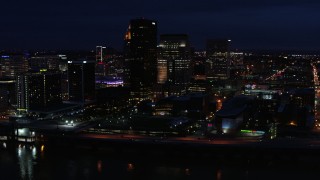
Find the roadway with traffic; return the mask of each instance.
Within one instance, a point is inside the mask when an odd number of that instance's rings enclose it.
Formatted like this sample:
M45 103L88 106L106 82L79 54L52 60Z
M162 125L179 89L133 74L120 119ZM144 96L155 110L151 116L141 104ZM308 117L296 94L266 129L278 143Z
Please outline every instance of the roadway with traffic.
M271 140L262 139L258 137L238 137L228 138L224 137L210 138L201 138L188 136L186 137L158 137L139 135L124 135L96 134L85 133L83 134L78 134L73 138L78 139L84 139L88 140L92 142L96 141L103 142L122 142L126 143L128 142L132 143L157 144L180 144L195 145L224 146L233 146L254 147L277 148L287 148L310 149L320 149L320 138L278 138Z

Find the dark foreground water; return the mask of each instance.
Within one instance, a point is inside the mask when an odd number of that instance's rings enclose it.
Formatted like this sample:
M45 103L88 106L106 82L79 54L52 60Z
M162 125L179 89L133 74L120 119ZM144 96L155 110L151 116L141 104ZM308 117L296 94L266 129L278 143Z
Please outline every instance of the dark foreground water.
M82 149L76 148L72 149L68 148L51 149L45 146L40 145L36 147L26 146L17 146L9 147L5 144L1 144L0 153L0 180L15 179L22 179L59 180L66 179L70 180L77 179L109 179L113 180L132 179L161 180L192 179L196 180L200 179L207 180L248 179L253 180L266 179L264 180L277 179L318 179L320 176L320 162L310 164L306 162L302 163L298 161L279 161L275 160L259 162L259 160L252 161L245 158L234 159L222 158L197 158L197 156L187 157L175 157L175 155L150 155L144 156L143 154L135 153L118 152L114 150L105 151L88 149Z

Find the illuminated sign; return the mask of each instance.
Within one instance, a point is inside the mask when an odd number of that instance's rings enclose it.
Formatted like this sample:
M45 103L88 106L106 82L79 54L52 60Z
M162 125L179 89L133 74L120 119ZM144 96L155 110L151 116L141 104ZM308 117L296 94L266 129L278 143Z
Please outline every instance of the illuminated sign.
M244 133L248 133L259 134L263 135L261 134L265 134L265 132L263 131L249 130L242 130L239 132Z

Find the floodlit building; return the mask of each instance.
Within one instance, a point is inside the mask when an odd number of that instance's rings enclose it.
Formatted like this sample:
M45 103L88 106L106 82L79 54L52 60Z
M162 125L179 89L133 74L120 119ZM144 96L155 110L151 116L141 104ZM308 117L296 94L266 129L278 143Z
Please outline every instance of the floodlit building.
M191 73L190 62L191 64L190 49L188 35L184 34L165 34L160 36L160 42L158 46L158 83L163 83L167 82L168 84L172 84L184 86L188 84L191 78Z

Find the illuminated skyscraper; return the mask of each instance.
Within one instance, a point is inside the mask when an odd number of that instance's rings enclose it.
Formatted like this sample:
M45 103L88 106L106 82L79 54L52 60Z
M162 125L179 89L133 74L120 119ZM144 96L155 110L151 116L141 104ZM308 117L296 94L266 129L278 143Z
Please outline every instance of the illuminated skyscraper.
M104 61L105 51L106 47L100 46L96 46L96 62L103 62Z
M190 56L190 48L189 43L188 36L184 34L166 34L160 36L160 42L158 48L158 66L159 72L158 77L159 83L164 83L165 79L169 84L182 85L187 85L190 80L191 76L190 61L191 57Z
M160 59L160 56L157 61L158 61L157 64L157 69L158 73L157 78L157 83L161 84L165 84L167 82L168 76L168 65L167 60L163 59Z
M68 61L68 72L69 94L69 101L81 103L83 103L87 101L94 100L95 94L95 62L93 61L77 60L79 61Z
M32 72L24 73L17 76L16 81L17 105L18 110L27 112L30 110L42 110L48 107L52 107L58 105L62 103L61 84L61 74L54 72L47 72L46 70L42 70L39 72L34 73Z
M207 41L207 53L206 51L207 57L207 62L208 66L207 71L207 77L210 81L210 79L215 80L224 80L229 78L230 74L230 65L229 52L229 48L230 40L224 39L211 39Z
M131 94L134 99L138 100L146 98L150 95L151 90L151 86L156 83L157 79L157 61L156 57L157 35L157 24L154 20L140 19L134 19L130 21L130 24L127 31L125 37L125 50L124 48L125 56L125 85L131 87Z
M105 58L106 54L106 47L100 46L96 46L96 62L95 75L98 76L105 76L106 74L105 70L106 66Z

